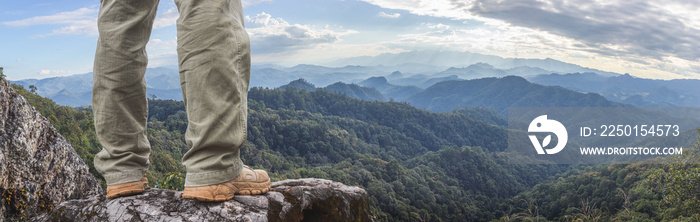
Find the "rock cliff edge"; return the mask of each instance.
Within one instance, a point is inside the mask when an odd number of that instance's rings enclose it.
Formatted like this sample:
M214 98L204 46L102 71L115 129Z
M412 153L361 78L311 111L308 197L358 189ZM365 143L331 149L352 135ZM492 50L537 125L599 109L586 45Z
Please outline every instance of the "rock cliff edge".
M369 207L369 200L366 192L362 188L346 186L340 183L321 179L300 179L273 182L271 191L263 195L237 195L233 200L217 203L202 203L181 198L182 192L169 190L155 189L149 189L143 194L114 199L106 199L99 197L83 200L76 200L65 202L58 206L49 214L34 219L34 221L205 221L371 221Z
M263 195L238 195L233 200L217 203L202 203L181 198L182 192L152 188L142 194L114 199L105 199L103 190L96 179L90 173L88 167L71 146L43 116L37 111L20 95L15 92L7 81L0 77L0 196L0 221L28 220L33 221L373 221L370 214L368 193L362 189L323 179L303 179L274 182L271 191Z

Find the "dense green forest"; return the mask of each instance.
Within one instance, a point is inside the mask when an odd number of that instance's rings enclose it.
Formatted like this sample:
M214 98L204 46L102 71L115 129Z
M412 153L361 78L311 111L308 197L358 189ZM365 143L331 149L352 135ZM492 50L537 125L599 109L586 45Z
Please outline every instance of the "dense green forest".
M502 217L499 221L700 221L700 145L696 143L690 150L684 150L684 156L650 159L633 163L591 166L572 170L554 180L546 181L537 185L532 189L517 195L502 205L502 211L509 212L507 216Z
M470 108L441 113L435 113L413 107L406 103L358 100L323 89L313 91L252 88L249 93L248 141L242 149L242 158L247 165L268 170L273 180L308 177L324 178L362 187L368 191L373 215L379 221L544 221L671 220L675 219L692 221L700 219L700 172L696 154L685 159L663 159L658 162L594 166L541 165L511 164L503 151L506 147L505 119L496 112L481 108ZM148 137L152 146L151 165L147 175L153 187L181 189L184 169L181 165L181 157L187 150L184 140L186 117L183 102L168 100L149 100ZM14 84L15 89L53 123L91 168L91 172L103 182L100 175L94 171L93 157L101 148L95 137L91 109L59 106Z

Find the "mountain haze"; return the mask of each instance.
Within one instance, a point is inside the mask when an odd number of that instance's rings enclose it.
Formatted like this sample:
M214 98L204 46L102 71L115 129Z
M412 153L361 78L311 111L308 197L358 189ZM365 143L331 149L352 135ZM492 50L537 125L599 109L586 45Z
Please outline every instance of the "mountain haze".
M448 81L438 83L410 97L407 101L414 106L437 112L443 112L465 107L483 107L493 109L505 116L508 107L617 107L626 105L620 103L612 102L595 93L581 93L555 86L545 86L531 83L521 77L507 76L502 78L487 78L472 80Z
M345 65L349 64L353 65L376 66L380 65L389 66L399 66L406 63L421 64L426 64L441 67L466 67L474 64L481 63L490 64L500 69L511 69L521 67L539 68L552 73L594 72L606 76L614 76L620 74L582 67L577 65L556 60L550 58L542 59L503 58L498 56L486 55L477 53L450 51L419 50L417 51L404 52L395 54L387 53L376 56L366 56L343 59L338 60L328 64L332 66Z
M589 92L598 93L613 101L622 102L645 107L665 107L669 106L692 107L696 107L700 106L700 80L690 79L663 80L645 79L632 76L628 74L617 76L607 77L592 73L574 73L570 74L550 74L537 76L530 79L532 82L545 85L554 85L563 87L582 92Z

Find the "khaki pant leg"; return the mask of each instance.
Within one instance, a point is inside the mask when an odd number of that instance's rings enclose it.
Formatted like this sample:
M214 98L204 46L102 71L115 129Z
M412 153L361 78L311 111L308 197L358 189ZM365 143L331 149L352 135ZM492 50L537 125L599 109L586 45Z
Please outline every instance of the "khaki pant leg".
M104 176L108 185L118 184L140 180L149 165L148 159L150 152L150 146L146 136L147 107L146 88L144 77L147 65L147 58L145 47L149 39L159 0L102 0L98 18L99 38L94 62L93 107L97 137L104 148L95 157L94 161L96 169Z
M247 107L247 94L250 72L250 44L244 25L241 0L174 0L181 15L177 21L178 53L181 82L188 120L188 126L185 137L189 150L182 158L187 171L185 186L189 187L216 184L232 180L239 175L242 167L239 151L246 139Z

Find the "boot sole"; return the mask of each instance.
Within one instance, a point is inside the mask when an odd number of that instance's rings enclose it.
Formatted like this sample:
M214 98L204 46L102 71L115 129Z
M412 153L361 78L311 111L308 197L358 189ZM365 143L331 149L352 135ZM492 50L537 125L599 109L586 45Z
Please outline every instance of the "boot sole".
M116 189L118 191L107 192L106 198L108 199L112 199L120 197L128 196L142 193L148 188L148 180L144 175L141 180L142 181L135 182L131 182L127 184L119 185L114 185L117 186L124 186L124 187Z
M239 189L236 193L236 194L247 195L256 195L263 194L268 192L271 186L271 182L269 179L268 181L259 183L249 182L232 182L230 183Z
M237 189L230 195L223 195L217 196L213 198L202 196L193 195L183 192L182 198L187 199L192 199L201 202L218 202L230 200L234 198L235 194L248 195L255 195L267 193L269 191L271 184L270 180L260 183L250 182L229 182Z
M220 202L229 200L233 199L234 195L233 194L229 196L218 196L214 198L209 198L200 196L188 195L187 195L183 193L182 199L190 199L195 200L201 202Z
M117 191L108 192L106 196L107 199L111 199L121 197L133 195L143 193L145 190L144 185L139 183L116 190Z
M129 196L142 193L145 192L142 190L128 190L126 191L122 191L118 193L110 195L107 195L106 199L113 199L115 198Z

